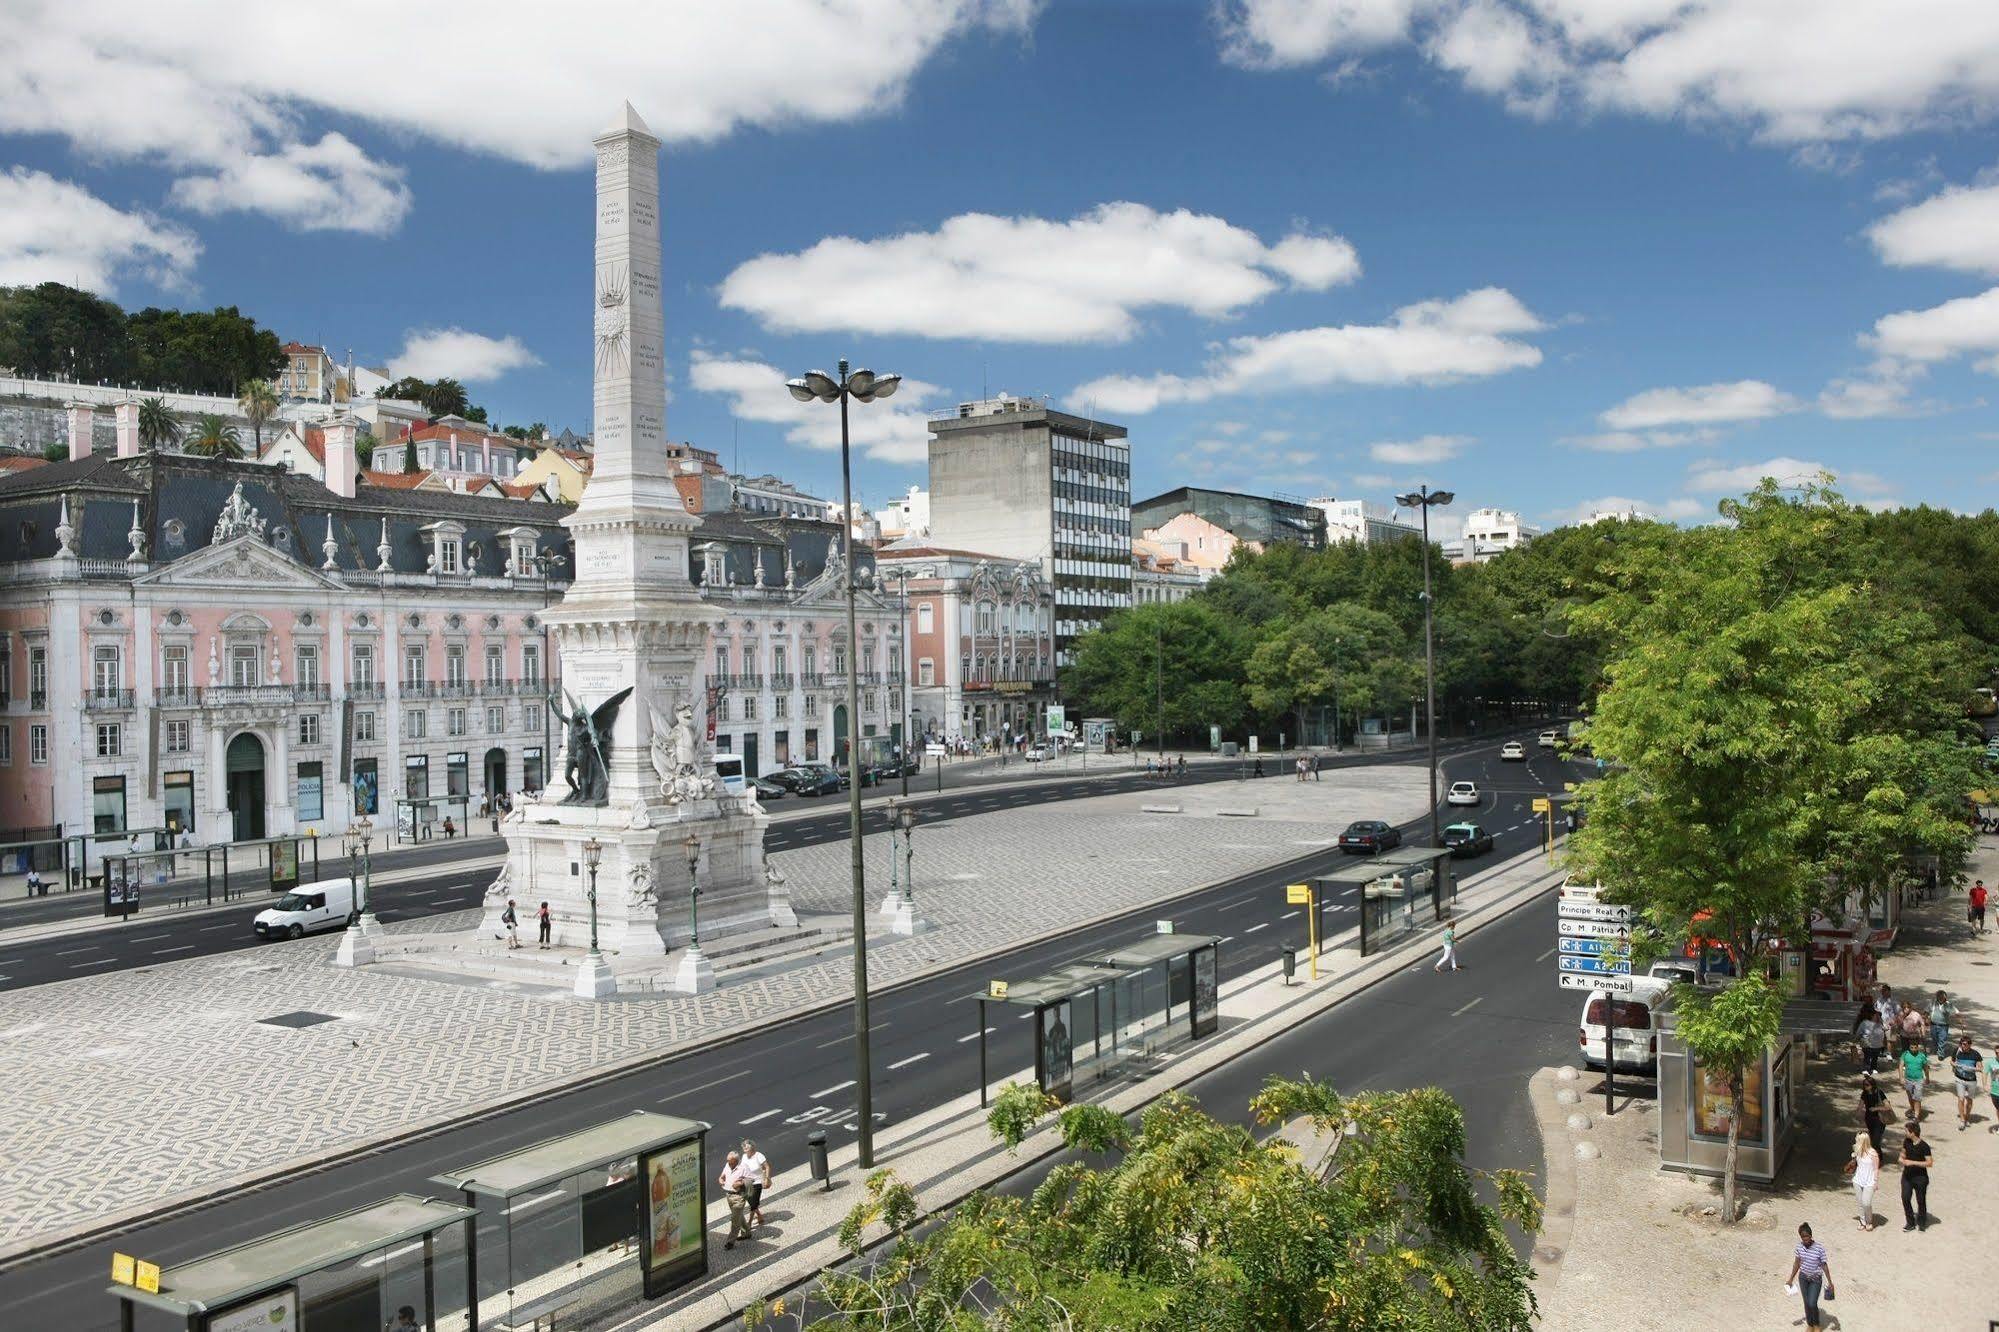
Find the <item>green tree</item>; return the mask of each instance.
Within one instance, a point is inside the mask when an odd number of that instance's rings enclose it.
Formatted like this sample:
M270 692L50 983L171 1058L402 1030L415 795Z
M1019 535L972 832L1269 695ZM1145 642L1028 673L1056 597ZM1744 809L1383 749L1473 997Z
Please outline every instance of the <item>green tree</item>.
M135 364L123 310L113 302L60 283L46 282L30 287L0 287L0 363L32 376L63 376L83 382L127 383L132 379Z
M1352 602L1339 602L1273 627L1251 652L1247 660L1248 700L1254 712L1266 718L1292 717L1292 735L1304 733L1307 712L1321 705L1336 704L1344 716L1359 717L1391 702L1399 704L1420 688L1420 666L1401 628L1386 614Z
M47 462L56 462L69 460L70 452L68 443L64 441L52 441L43 447L41 455Z
M149 307L129 316L128 325L138 380L141 384L216 395L234 395L242 384L276 375L286 361L277 337L232 306L206 311L180 311Z
M256 456L262 456L262 428L277 413L279 400L275 389L267 379L253 379L244 384L239 395L238 402L243 415L253 428Z
M205 413L197 417L184 450L190 454L228 459L237 459L243 456L239 431L219 414Z
M1540 1204L1517 1171L1485 1176L1465 1166L1463 1113L1451 1098L1434 1089L1341 1096L1320 1083L1272 1080L1251 1105L1263 1124L1304 1119L1339 1143L1323 1168L1308 1168L1289 1144L1210 1117L1182 1093L1169 1093L1144 1112L1135 1130L1102 1106L1071 1106L1060 1112L1059 1131L1072 1151L1103 1159L1061 1163L1028 1198L979 1193L919 1235L917 1200L891 1171L876 1172L840 1234L858 1262L823 1275L813 1297L836 1312L810 1324L793 1312L796 1327L912 1332L1018 1329L1118 1332L1224 1329L1345 1332L1527 1329L1535 1315L1530 1269L1509 1243L1508 1226L1530 1234L1539 1227ZM875 1227L895 1235L893 1245L863 1261L863 1245ZM745 1327L758 1327L777 1312L761 1304L744 1312ZM1494 1203L1480 1200L1481 1183L1493 1189Z
M1079 638L1064 686L1084 715L1112 717L1121 733L1136 729L1151 734L1163 724L1168 736L1204 735L1211 724L1232 732L1247 715L1243 683L1247 651L1246 638L1227 621L1195 599L1181 602L1142 605L1114 614L1101 627Z
M139 443L147 451L170 449L180 440L183 429L182 424L161 397L153 396L141 400L138 416Z
M1723 1215L1730 1224L1738 1218L1736 1201L1739 1129L1744 1113L1748 1070L1760 1061L1779 1033L1783 997L1761 971L1750 971L1714 993L1684 984L1674 986L1678 1037L1706 1070L1726 1077L1730 1092L1729 1132L1724 1161Z
M416 445L413 436L409 436L404 439L403 450L403 472L410 473L417 471L417 458Z
M377 397L418 403L433 417L456 415L470 421L485 423L488 415L484 408L472 405L462 382L449 378L427 381L411 376L406 376L376 392Z
M371 467L373 455L378 443L377 439L371 431L362 430L357 432L355 445L357 461L363 469Z

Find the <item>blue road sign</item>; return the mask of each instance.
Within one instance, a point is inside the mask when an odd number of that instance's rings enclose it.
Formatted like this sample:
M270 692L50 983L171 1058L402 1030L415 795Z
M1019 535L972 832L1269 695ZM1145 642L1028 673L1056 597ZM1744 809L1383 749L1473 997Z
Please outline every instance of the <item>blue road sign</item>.
M1629 952L1628 942L1612 938L1584 937L1565 937L1558 939L1559 950L1562 954L1581 955L1621 955Z
M1630 964L1628 954L1614 959L1597 956L1584 956L1565 954L1558 958L1558 970L1566 972L1576 972L1626 975L1630 974Z

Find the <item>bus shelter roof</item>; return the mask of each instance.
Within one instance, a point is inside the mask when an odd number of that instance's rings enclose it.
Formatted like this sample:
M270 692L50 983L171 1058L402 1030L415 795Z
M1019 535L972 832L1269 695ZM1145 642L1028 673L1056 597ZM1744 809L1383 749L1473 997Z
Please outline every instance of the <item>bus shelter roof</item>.
M585 1170L615 1162L704 1133L711 1127L708 1123L645 1111L636 1111L626 1116L433 1177L433 1181L477 1195L507 1197L539 1189Z

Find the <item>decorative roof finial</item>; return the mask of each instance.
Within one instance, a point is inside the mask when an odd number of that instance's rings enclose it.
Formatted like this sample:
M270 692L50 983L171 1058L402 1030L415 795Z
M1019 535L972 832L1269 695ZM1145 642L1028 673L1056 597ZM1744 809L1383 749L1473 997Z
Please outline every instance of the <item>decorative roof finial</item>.
M377 573L392 573L391 561L392 549L389 539L386 517L381 519L381 531L379 544L376 548L379 560Z
M327 516L326 534L322 546L324 557L322 569L329 572L336 571L338 546L334 531L334 517L330 510Z

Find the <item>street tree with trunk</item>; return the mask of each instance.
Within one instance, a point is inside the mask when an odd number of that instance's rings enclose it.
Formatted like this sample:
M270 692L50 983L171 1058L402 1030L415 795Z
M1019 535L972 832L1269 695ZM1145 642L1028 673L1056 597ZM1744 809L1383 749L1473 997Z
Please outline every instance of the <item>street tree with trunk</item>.
M1336 705L1343 715L1357 718L1387 706L1400 706L1420 689L1419 646L1410 643L1401 628L1388 615L1353 602L1339 602L1277 626L1250 652L1247 663L1248 701L1253 711L1263 719L1292 718L1293 736L1302 736L1309 711L1323 705Z
M1075 660L1065 677L1064 688L1087 716L1111 716L1122 735L1137 729L1151 735L1163 723L1166 734L1184 739L1217 724L1228 734L1241 724L1246 714L1244 686L1247 646L1243 635L1226 619L1196 600L1136 606L1112 615L1102 627L1078 640Z
M225 459L240 459L243 455L239 431L219 414L205 413L197 417L185 446L185 451L190 454Z
M162 398L156 396L142 399L138 415L138 432L140 445L149 452L171 449L179 440L183 432L182 424Z
M1542 1206L1518 1171L1484 1174L1466 1166L1464 1114L1454 1100L1436 1088L1342 1096L1323 1083L1272 1079L1250 1106L1259 1123L1308 1123L1336 1147L1309 1167L1291 1143L1216 1120L1181 1092L1169 1093L1142 1113L1136 1129L1104 1106L1071 1105L1056 1121L1065 1145L1081 1158L1056 1165L1028 1198L978 1192L929 1226L916 1195L890 1171L876 1172L840 1233L855 1262L822 1275L805 1308L758 1304L744 1311L744 1326L875 1332L1210 1332L1215 1329L1256 1329L1260 1332L1526 1332L1536 1312L1529 1265L1516 1254L1509 1231L1536 1232ZM1007 1117L1001 1141L1018 1144L1045 1105L1030 1086ZM888 1248L865 1255L872 1231L894 1236Z
M277 391L268 380L254 379L244 384L239 394L239 407L244 417L252 427L255 446L254 453L260 457L262 450L262 428L278 411L280 405Z

